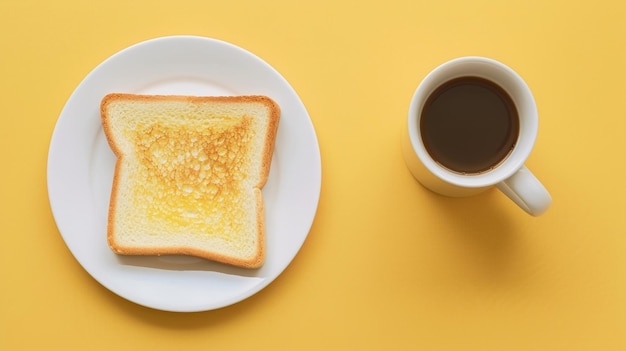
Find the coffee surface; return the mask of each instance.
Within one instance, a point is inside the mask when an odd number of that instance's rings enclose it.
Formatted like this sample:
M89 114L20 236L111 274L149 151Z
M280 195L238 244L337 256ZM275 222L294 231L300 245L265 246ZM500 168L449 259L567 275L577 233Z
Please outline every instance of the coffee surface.
M479 77L460 77L447 82L440 86L428 97L423 108L420 121L421 136L426 149L434 160L449 170L462 174L487 172L506 158L516 144L519 132L519 119L517 109L508 94L497 84Z

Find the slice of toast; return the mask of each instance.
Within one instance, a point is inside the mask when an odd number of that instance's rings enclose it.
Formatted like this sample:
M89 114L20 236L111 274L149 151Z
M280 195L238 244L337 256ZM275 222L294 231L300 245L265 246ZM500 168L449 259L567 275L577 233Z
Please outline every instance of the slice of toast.
M281 109L273 100L264 96L240 96L206 97L123 94L114 93L104 97L101 104L101 113L103 129L110 146L117 157L109 209L107 234L108 242L114 252L126 255L154 255L177 254L190 255L245 268L259 268L265 260L265 237L264 206L261 189L268 178Z

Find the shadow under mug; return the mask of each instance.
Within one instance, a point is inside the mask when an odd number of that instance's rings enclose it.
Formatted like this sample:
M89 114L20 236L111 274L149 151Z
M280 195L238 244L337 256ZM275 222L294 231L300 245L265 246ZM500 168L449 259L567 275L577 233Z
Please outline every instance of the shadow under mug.
M506 65L489 58L470 56L454 59L442 64L429 73L418 86L411 100L405 132L402 139L402 150L408 168L415 178L425 187L442 195L455 197L475 195L495 186L525 211L534 216L540 215L548 209L552 201L551 196L543 185L524 165L534 145L538 128L538 116L535 100L528 86L518 74ZM463 174L449 170L435 161L425 148L420 130L420 121L425 103L430 95L439 87L453 79L462 77L479 77L490 81L498 85L511 97L519 117L519 133L516 144L505 159L488 171L472 174Z

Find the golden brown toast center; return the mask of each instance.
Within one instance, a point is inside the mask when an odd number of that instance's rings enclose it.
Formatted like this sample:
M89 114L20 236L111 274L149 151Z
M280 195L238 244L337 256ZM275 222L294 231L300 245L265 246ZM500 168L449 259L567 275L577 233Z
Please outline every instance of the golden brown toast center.
M212 233L238 232L237 226L244 224L237 220L241 205L236 203L243 186L250 142L253 137L252 118L247 117L226 122L222 121L218 125L199 130L187 127L167 125L156 123L139 127L132 138L141 168L136 176L140 177L134 198L138 202L136 207L145 209L146 217L155 220L169 222L177 226L184 226L189 229L201 229L213 223L232 223L235 227L228 231L216 229ZM222 218L228 216L234 218Z

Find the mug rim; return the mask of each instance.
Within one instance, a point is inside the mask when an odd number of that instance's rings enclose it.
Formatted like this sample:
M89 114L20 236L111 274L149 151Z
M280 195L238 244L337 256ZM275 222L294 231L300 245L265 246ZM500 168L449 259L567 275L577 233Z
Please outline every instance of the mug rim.
M413 150L419 159L428 170L443 181L460 187L476 188L494 185L508 178L523 166L535 143L538 127L538 117L536 104L532 93L527 84L519 74L503 63L490 58L478 56L463 56L444 62L428 73L419 84L412 97L408 115L408 131ZM520 120L520 129L517 142L512 151L499 164L484 172L463 174L447 169L435 161L427 151L422 141L419 124L424 103L434 90L449 80L465 76L476 76L487 79L502 87L513 100ZM485 70L488 74L484 74L473 72L467 72L460 74L448 74L446 73L467 65ZM503 79L496 79L489 75L499 75ZM442 75L446 79L440 79ZM508 84L502 84L506 80Z

